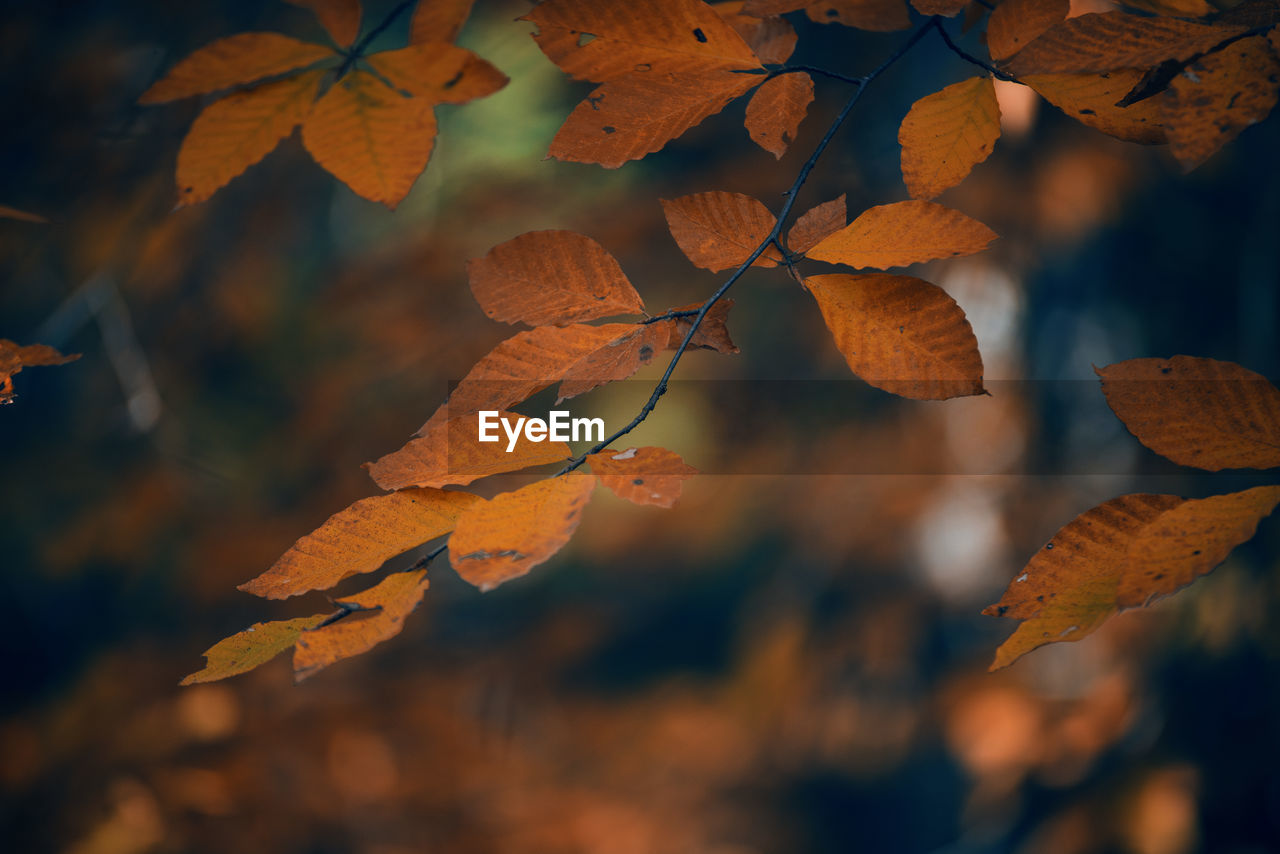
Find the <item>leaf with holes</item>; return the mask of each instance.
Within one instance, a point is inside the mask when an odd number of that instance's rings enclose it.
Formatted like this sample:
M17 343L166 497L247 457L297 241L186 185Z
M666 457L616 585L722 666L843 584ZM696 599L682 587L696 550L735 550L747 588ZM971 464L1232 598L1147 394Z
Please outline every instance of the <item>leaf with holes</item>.
M1000 113L992 80L988 77L976 77L949 86L915 102L900 126L898 138L901 147L901 170L912 198L927 200L960 183L976 165L988 157L1000 135Z
M849 225L825 238L807 253L809 258L855 267L884 269L944 258L971 254L982 251L997 235L983 224L956 211L928 201L907 201L869 208Z
M325 613L312 616L281 621L257 623L243 631L224 639L205 651L206 667L184 678L180 684L184 686L220 680L253 670L294 646L302 632L317 627L326 617Z
M769 235L777 219L759 200L747 195L717 191L685 195L672 200L662 200L663 209L671 234L683 252L695 265L715 272L740 266ZM753 266L773 267L782 259L775 247L769 247L753 262Z
M814 99L814 88L812 78L806 73L792 73L771 78L759 87L749 100L745 113L744 124L752 140L779 159L785 154L807 112L809 105Z
M612 448L587 456L587 462L601 483L619 497L640 505L655 505L669 509L679 499L684 481L698 474L697 470L687 464L674 452L659 447L640 447L620 452Z
M650 364L656 355L668 347L673 331L670 320L637 326L632 332L608 343L576 363L566 372L561 383L556 403L579 395L605 384L630 377L644 366Z
M1084 124L1116 138L1142 144L1163 144L1168 140L1163 126L1159 99L1148 99L1123 107L1116 105L1143 77L1142 71L1129 69L1096 74L1054 74L1026 75L1020 79L1057 108Z

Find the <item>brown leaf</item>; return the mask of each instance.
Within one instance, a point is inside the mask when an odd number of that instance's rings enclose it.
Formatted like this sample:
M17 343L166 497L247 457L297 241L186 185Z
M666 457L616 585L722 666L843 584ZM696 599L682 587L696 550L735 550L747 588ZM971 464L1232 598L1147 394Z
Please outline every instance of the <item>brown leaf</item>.
M1012 56L1051 27L1065 20L1070 8L1069 0L1003 0L992 13L986 31L988 49L993 60L1002 61Z
M317 70L232 93L206 107L191 125L178 154L176 176L180 207L202 202L269 153L299 125L304 121L312 109L324 70Z
M911 26L910 13L905 0L818 0L807 5L806 13L810 19L818 23L836 23L873 32L887 32L907 29Z
M334 84L317 102L303 125L302 139L307 149L318 163L359 195L393 209L407 194L427 164L434 145L436 126L431 103L424 99L404 97L369 73L353 72Z
M934 94L916 101L901 124L897 138L902 147L901 166L904 179L912 198L931 199L947 189L960 183L976 165L988 157L1000 135L1000 113L992 80L988 77L976 77L949 86Z
M939 16L952 17L962 11L967 4L968 0L911 0L912 6L920 13L927 16Z
M1060 74L1026 75L1020 79L1060 110L1084 124L1116 138L1142 144L1161 144L1167 141L1165 130L1161 123L1159 101L1155 99L1144 100L1125 107L1117 107L1117 102L1143 78L1142 71L1130 69L1097 74Z
M745 113L745 126L752 140L779 159L785 154L807 112L809 105L814 99L814 84L808 73L790 73L771 78L759 87L749 101Z
M1155 14L1176 17L1201 17L1215 13L1217 9L1204 0L1122 0L1126 6Z
M327 617L324 613L312 616L282 621L257 623L243 631L224 639L205 651L206 666L201 670L184 678L180 684L184 686L220 680L252 670L274 658L281 653L293 647L301 633L318 625Z
M707 313L690 342L690 349L707 349L730 355L740 353L739 349L731 340L727 326L728 315L734 303L732 299L723 298L715 303ZM669 321L671 331L668 349L676 349L687 334L695 318L691 316L678 318ZM667 310L670 312L699 311L703 303L695 303Z
M982 251L997 235L983 224L954 210L926 201L907 201L869 208L849 225L825 238L807 253L809 258L856 267L885 269L942 258L971 254Z
M786 62L793 52L797 42L797 34L789 22L779 16L755 16L742 13L743 3L738 0L723 2L712 4L715 10L743 39L762 63L781 64Z
M560 386L557 404L566 399L580 395L607 383L627 378L652 361L655 355L667 348L672 333L671 328L660 323L640 325L631 333L608 343L579 361L567 371Z
M583 510L595 485L595 476L571 474L537 482L512 492L501 494L463 515L450 541L449 555L453 567L465 580L485 591L526 573L535 566L547 560L566 544L579 524Z
M1220 14L1217 20L1218 24L1238 26L1244 29L1265 28L1280 24L1280 0L1247 0Z
M1007 666L1024 654L1047 643L1079 640L1092 632L1117 610L1117 598L1129 548L1141 531L1164 512L1181 504L1184 500L1173 495L1135 494L1112 499L1082 514L1058 531L1009 585L1000 601L981 612L989 616L1002 616L1024 621L997 651L991 670Z
M1263 376L1234 363L1180 355L1167 359L1148 358L1128 360L1097 370L1108 404L1124 424L1146 447L1179 464L1215 471L1230 468L1267 468L1280 466L1280 391Z
M403 621L419 604L428 586L425 569L409 572L393 573L376 586L337 603L355 610L337 621L301 633L296 643L293 661L295 681L300 682L338 661L366 652L374 646L399 634L403 627Z
M1186 60L1241 32L1237 27L1208 25L1168 18L1143 17L1119 12L1085 14L1069 19L1049 29L1016 54L1007 65L1009 72L1017 76L1060 72L1079 73L1096 73L1128 68L1150 68L1168 60Z
M410 44L426 43L454 42L470 15L474 0L419 0L411 20L410 31Z
M817 301L825 321L851 370L870 385L911 399L942 399L983 393L983 365L974 334L962 310L942 288L912 277L883 274L853 275L838 274L807 277L804 282Z
M492 319L510 323L523 322L533 326L568 323L622 314L635 314L643 311L643 302L613 256L598 243L585 235L568 231L539 231L524 234L498 245L482 258L469 261L467 267L472 292L486 314Z
M39 224L45 224L50 223L48 219L42 216L5 205L0 204L0 218L22 221Z
M1265 119L1275 105L1280 84L1280 59L1263 36L1243 39L1192 63L1174 78L1163 99L1161 114L1172 152L1186 172L1194 169L1247 127Z
M1252 538L1261 519L1269 515L1280 502L1280 486L1263 486L1240 492L1187 501L1167 510L1141 530L1128 548L1124 572L1120 581L1116 605L1122 608L1144 606L1157 598L1171 594L1216 568L1236 546Z
M361 13L361 0L287 0L290 4L310 10L319 20L325 29L340 47L349 47L354 43L360 31Z
M331 517L316 530L300 539L267 571L238 587L241 591L271 599L283 599L311 591L328 589L352 575L376 571L388 560L452 530L460 514L482 499L468 493L430 489L410 489L363 499Z
M367 62L399 89L417 98L421 98L433 103L459 104L487 96L503 88L508 82L507 76L485 60L468 50L448 44L437 42L412 45L402 49L380 52L367 57Z
M0 339L0 404L11 403L16 396L13 392L12 377L22 371L24 367L61 365L80 359L80 354L64 355L54 348L43 344L35 344L22 346L9 339Z
M195 52L177 64L139 98L139 103L152 104L204 94L243 85L310 65L321 60L338 58L332 49L269 32L242 33L218 40Z
M985 16L988 8L985 4L985 0L972 0L966 5L961 26L961 33L966 34L975 26L981 22Z
M599 481L619 497L640 505L650 504L670 508L680 497L683 481L697 474L697 470L689 466L675 453L659 447L641 447L619 452L612 448L588 456L587 461Z
M715 272L740 266L769 235L777 219L759 200L746 195L721 191L712 191L683 196L673 200L661 200L671 234L683 252L695 265ZM755 260L752 266L773 267L782 259L774 247L770 247Z
M843 194L836 199L816 206L797 218L787 237L787 245L793 252L805 254L814 246L829 235L845 227L847 223L847 211L846 196Z

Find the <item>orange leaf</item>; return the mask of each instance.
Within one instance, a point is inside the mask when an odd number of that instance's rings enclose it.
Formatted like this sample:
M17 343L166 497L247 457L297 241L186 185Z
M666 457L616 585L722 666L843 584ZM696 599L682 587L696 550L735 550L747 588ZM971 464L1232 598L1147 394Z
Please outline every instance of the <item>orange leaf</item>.
M461 517L450 541L449 555L453 567L465 580L485 591L526 573L535 566L547 560L566 544L579 524L582 512L595 486L595 476L571 475L536 482L512 492L500 494L491 501L477 506Z
M406 48L377 53L366 58L370 65L399 89L433 103L459 104L490 95L504 87L508 81L507 76L485 60L468 50L439 42L413 45Z
M1112 499L1083 513L1058 531L1010 584L999 602L984 609L983 614L1024 620L997 651L991 670L1005 667L1024 654L1047 643L1078 640L1090 634L1117 610L1117 597L1129 547L1140 532L1164 512L1181 504L1184 500L1173 495L1135 494Z
M1026 75L1020 79L1060 110L1084 124L1116 138L1142 144L1161 144L1166 142L1165 130L1161 123L1159 99L1151 98L1123 107L1117 106L1117 102L1144 78L1143 71L1129 69L1097 74L1060 74Z
M152 104L199 95L250 83L307 66L324 59L336 59L337 55L329 48L269 32L243 33L218 40L197 51L176 65L139 98L139 103Z
M602 484L621 498L640 505L650 504L670 508L680 497L683 482L697 474L697 470L689 466L675 453L659 447L641 447L621 452L611 449L587 456L587 462Z
M224 639L205 651L206 666L201 670L184 678L180 684L184 686L200 683L216 681L249 671L269 661L293 646L303 631L316 627L327 617L323 613L313 616L281 621L257 623L243 631Z
M1212 14L1218 10L1204 0L1123 0L1126 6L1160 15L1165 15L1175 17L1201 17Z
M818 0L807 5L806 13L810 19L818 23L836 23L873 32L888 32L906 29L911 26L910 14L905 0Z
M673 200L661 200L671 234L683 252L695 265L714 272L740 266L769 235L777 219L760 201L746 195L719 191L712 191L684 196ZM753 266L774 267L782 257L771 246L753 262Z
M359 195L394 208L405 197L428 162L434 143L436 125L431 103L423 99L404 97L366 72L353 72L334 84L316 103L311 114L303 124L303 143L318 163Z
M410 31L410 42L414 44L432 42L454 42L470 15L474 0L419 0L411 20Z
M1186 171L1194 169L1245 128L1266 118L1276 104L1280 80L1280 59L1264 37L1251 37L1234 43L1191 64L1175 77L1163 99L1161 114L1172 152Z
M810 104L814 99L814 85L808 73L792 73L771 78L759 87L748 103L745 113L745 126L754 142L780 159L794 138Z
M911 0L912 6L920 13L927 16L939 16L952 17L964 10L969 0Z
M295 681L300 682L333 663L366 652L374 646L399 634L403 627L403 621L419 604L428 586L425 569L409 572L393 573L376 586L337 604L354 608L353 612L334 622L302 633L296 643L293 661Z
M46 224L50 221L42 216L5 205L0 205L0 218L22 221L40 224Z
M557 404L566 399L580 395L607 383L627 378L652 361L656 354L667 348L672 334L671 327L658 323L639 325L634 331L589 354L570 368L565 374L559 390Z
M779 16L755 16L742 13L743 3L738 0L716 3L712 7L742 38L762 62L772 64L781 64L786 62L793 52L797 42L797 34L789 22Z
M63 355L54 348L43 344L36 344L21 346L8 339L0 339L0 404L11 403L14 399L12 376L22 371L24 367L43 366L54 366L68 363L80 359L80 354Z
M360 31L361 13L361 0L286 0L293 5L308 9L317 17L324 28L340 47L349 47L354 43Z
M736 354L741 351L731 340L727 327L728 314L734 303L732 299L722 298L711 307L690 342L690 349L709 349L725 354ZM694 317L690 316L667 321L671 332L667 347L672 350L678 347L692 325ZM701 302L670 309L669 312L697 311L701 309Z
M807 253L809 258L856 267L889 268L949 257L971 254L982 251L997 235L983 224L954 210L926 201L907 201L869 208L849 225L827 237Z
M986 30L988 49L993 60L1002 61L1012 56L1051 27L1065 20L1070 8L1069 0L1004 0L992 13Z
M1006 67L1015 76L1058 72L1095 73L1127 68L1150 68L1168 60L1185 60L1205 51L1242 31L1237 27L1207 25L1175 19L1142 17L1119 12L1085 14L1069 19L1049 29L1016 54Z
M324 71L316 70L274 82L235 92L207 106L195 120L183 141L177 158L176 178L181 206L200 203L268 154L308 116L315 102L315 97Z
M691 75L697 77L711 71L760 68L759 60L735 29L706 4L695 0L548 0L535 6L523 19L535 23L540 31L533 37L548 58L576 79L602 82L639 72L652 78Z
M490 318L510 323L523 322L533 326L574 322L621 314L635 314L643 311L643 302L613 256L593 239L575 232L555 230L526 233L496 246L482 258L469 261L467 267L470 286L477 301Z
M1235 363L1178 355L1168 359L1132 359L1097 370L1108 404L1129 430L1148 448L1179 464L1215 471L1230 468L1267 468L1280 466L1280 391L1264 377Z
M562 442L530 442L521 432L512 451L507 450L509 441L499 428L497 442L479 442L479 414L470 413L444 422L435 422L423 436L411 439L404 447L367 465L371 477L383 489L393 490L413 486L438 488L447 485L464 485L484 477L564 460L570 456L570 448ZM498 416L514 420L521 416L500 410Z
M870 385L911 399L942 399L983 393L983 365L975 336L962 310L946 292L934 285L912 277L883 274L854 275L836 274L806 277L805 284L816 299L824 319L851 370Z
M1211 571L1224 561L1236 546L1252 538L1261 519L1269 515L1280 502L1280 486L1263 486L1240 492L1186 501L1162 514L1142 529L1128 549L1124 574L1120 580L1117 603L1121 608L1143 606L1157 598L1171 594Z
M352 575L376 571L388 560L452 530L459 515L482 499L468 493L427 489L412 489L363 499L331 517L312 533L301 538L269 569L254 579L239 586L239 590L270 599L282 599L319 589L328 589Z
M829 235L845 227L847 223L847 213L846 196L843 194L836 199L816 206L797 218L788 235L787 244L792 251L803 254Z
M901 166L904 179L912 198L931 199L947 189L960 183L976 165L988 157L1000 135L1000 113L992 80L988 77L976 77L949 86L934 94L916 101L901 124L898 139L902 147Z

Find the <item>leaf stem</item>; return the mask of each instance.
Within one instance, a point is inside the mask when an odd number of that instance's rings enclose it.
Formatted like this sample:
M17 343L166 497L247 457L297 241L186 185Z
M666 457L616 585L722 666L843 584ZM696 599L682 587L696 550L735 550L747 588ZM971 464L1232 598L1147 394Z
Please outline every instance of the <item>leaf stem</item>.
M936 17L930 19L930 23L937 31L949 49L963 60L985 70L998 79L1011 82L1019 82L1017 78L970 54L957 45L943 26L940 18Z
M336 73L337 79L341 79L365 53L371 43L380 35L405 11L412 6L415 0L404 0L393 8L383 20L370 30L353 45L349 50L344 52L344 61L337 69Z

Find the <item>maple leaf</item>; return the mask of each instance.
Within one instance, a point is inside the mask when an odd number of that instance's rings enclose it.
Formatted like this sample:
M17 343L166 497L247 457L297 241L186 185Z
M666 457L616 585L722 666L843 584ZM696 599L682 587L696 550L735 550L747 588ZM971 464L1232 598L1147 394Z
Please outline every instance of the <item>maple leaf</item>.
M904 179L912 198L927 200L960 183L976 165L988 157L1000 135L1000 114L992 78L976 77L949 86L934 94L916 101L901 124L898 139L902 147L901 166Z
M785 154L807 112L809 104L814 100L814 87L812 79L807 73L794 73L772 77L759 87L748 102L744 119L744 123L752 140L779 159Z
M203 669L184 678L180 684L184 686L220 680L252 670L273 659L293 646L303 631L317 627L326 617L325 613L289 620L257 623L243 631L224 639L205 651L206 665Z
M715 272L740 266L769 235L777 219L758 199L743 194L713 191L661 201L670 232L685 255L696 265ZM782 258L771 246L755 260L752 266L774 267Z
M697 470L689 466L675 453L659 447L641 447L619 452L611 448L587 456L587 462L601 483L619 497L640 505L654 505L671 508L681 495L683 482L697 474Z
M855 267L886 269L942 258L971 254L982 251L997 235L983 224L956 211L928 201L906 201L869 208L850 224L826 237L806 253L809 258Z
M1065 20L1070 10L1069 0L1003 0L992 13L986 29L987 45L992 59L999 61L1007 60L1047 30Z
M64 355L54 348L44 344L20 345L10 339L0 339L0 404L12 403L16 396L13 392L12 377L22 371L24 367L61 365L80 359L80 354Z

